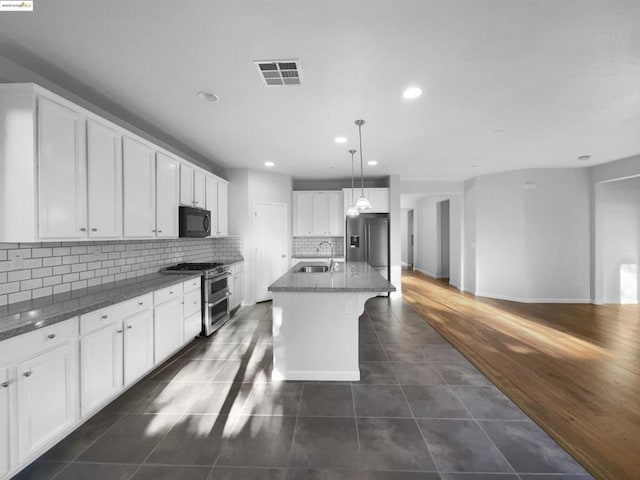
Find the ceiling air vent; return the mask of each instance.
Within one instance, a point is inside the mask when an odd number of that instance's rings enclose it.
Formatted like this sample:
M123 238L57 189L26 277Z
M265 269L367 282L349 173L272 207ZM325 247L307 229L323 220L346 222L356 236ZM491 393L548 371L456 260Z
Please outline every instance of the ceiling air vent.
M254 61L261 78L266 86L274 86L297 85L301 84L300 65L299 60L272 60L270 61Z

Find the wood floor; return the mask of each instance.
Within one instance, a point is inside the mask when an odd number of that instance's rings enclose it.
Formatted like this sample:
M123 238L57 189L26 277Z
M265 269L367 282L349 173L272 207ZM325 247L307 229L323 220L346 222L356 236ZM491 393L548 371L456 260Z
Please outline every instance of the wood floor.
M525 304L481 298L461 292L441 281L434 280L415 272L402 272L403 297L424 319L444 336L574 457L597 479L618 480L640 480L640 307L636 305L606 306L571 304Z

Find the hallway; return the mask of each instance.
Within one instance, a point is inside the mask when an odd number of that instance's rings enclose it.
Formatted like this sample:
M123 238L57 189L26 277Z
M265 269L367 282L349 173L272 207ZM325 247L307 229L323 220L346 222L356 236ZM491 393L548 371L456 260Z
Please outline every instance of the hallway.
M636 305L544 304L525 304L475 297L419 273L404 271L403 276L403 297L425 320L460 351L497 386L599 479L616 480L637 479L640 466L637 445L640 432L640 307Z

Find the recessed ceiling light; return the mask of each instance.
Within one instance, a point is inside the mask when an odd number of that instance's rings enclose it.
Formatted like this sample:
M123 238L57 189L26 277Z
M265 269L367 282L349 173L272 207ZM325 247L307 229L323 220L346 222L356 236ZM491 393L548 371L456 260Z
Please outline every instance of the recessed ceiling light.
M411 87L406 89L403 93L403 98L408 99L414 99L419 97L422 95L422 91L423 90L418 87Z
M581 155L577 157L577 160L582 161L586 161L590 160L591 156L589 155Z
M219 100L219 96L211 92L205 91L200 91L196 94L200 99L205 100L211 102L216 102Z
M378 161L374 160L370 160L367 162L369 166L376 166L378 163Z
M335 143L342 144L346 143L348 138L340 136L334 139Z
M274 162L270 161L265 161L264 164L266 167L273 167L275 165Z
M478 165L472 165L472 168L477 168L480 166Z

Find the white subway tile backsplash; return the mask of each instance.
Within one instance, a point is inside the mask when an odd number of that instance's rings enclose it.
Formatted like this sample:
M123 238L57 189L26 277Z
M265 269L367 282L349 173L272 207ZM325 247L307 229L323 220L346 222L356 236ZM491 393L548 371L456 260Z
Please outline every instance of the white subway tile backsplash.
M0 306L12 303L70 291L157 272L164 267L181 262L209 261L213 260L234 261L240 260L244 241L238 236L216 239L180 239L149 241L61 242L29 243L16 244L0 243Z
M331 241L333 244L334 256L340 256L344 255L344 237L293 237L292 248L292 254L295 256L307 256L311 257L320 255L329 256L330 252L329 247L325 245L319 248L319 244L323 241Z
M31 290L27 290L22 292L14 293L8 295L8 303L18 303L24 301L30 300L31 298Z

